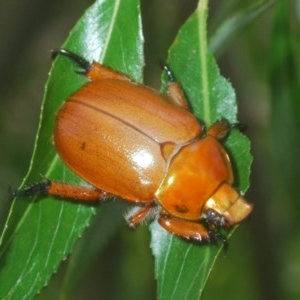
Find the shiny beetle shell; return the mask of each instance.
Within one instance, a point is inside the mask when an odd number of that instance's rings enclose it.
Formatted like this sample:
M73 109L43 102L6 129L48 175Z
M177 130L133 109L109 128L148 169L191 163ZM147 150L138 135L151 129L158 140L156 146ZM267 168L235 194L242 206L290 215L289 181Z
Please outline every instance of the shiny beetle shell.
M54 136L58 153L66 164L85 180L100 189L128 200L139 202L151 201L165 174L167 167L168 157L164 158L162 146L166 143L177 145L184 144L196 137L201 131L201 126L192 114L170 103L167 99L163 99L158 93L142 85L135 85L129 82L111 79L88 82L64 104L58 115Z

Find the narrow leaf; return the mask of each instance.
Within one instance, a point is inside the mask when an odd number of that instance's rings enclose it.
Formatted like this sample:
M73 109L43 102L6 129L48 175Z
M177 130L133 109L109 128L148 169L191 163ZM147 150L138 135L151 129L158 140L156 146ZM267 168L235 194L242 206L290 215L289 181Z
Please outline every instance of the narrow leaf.
M278 183L277 189L284 189L287 198L286 201L290 198L291 203L295 205L294 209L295 213L294 217L296 222L298 221L300 205L298 199L298 184L300 173L300 162L297 158L299 154L300 142L299 138L300 118L300 104L299 100L300 86L300 78L299 74L300 68L300 64L299 53L300 49L299 34L299 23L295 26L295 18L290 14L292 6L288 3L284 1L279 1L276 11L272 36L270 47L270 89L272 102L271 103L272 138L274 154L276 158L277 177L273 177ZM284 147L279 146L284 144Z
M238 13L224 21L212 35L209 41L209 48L212 53L220 53L221 50L225 48L225 46L243 30L247 25L264 12L273 4L275 3L274 0L269 0L265 1L260 1L253 4L248 8Z
M59 201L49 197L38 196L31 199L16 199L13 203L6 224L5 229L0 238L1 247L0 252L0 280L1 284L0 293L0 299L31 299L46 284L52 273L56 271L60 263L71 251L75 243L89 223L95 212L95 207L75 203ZM94 59L102 62L129 75L137 81L141 81L143 61L141 25L139 11L139 0L133 0L129 2L125 0L98 0L93 6L89 8L74 28L63 47L68 49L90 60ZM70 182L79 183L80 179L64 166L58 157L52 143L52 132L55 119L55 115L61 104L71 93L76 91L87 80L81 75L76 73L76 67L66 58L59 57L53 65L46 88L38 134L29 172L24 181L24 185L41 180L40 174L51 179ZM99 228L99 235L110 234L112 225L109 221L106 226ZM115 225L120 221L116 218Z
M200 0L197 9L187 21L180 30L170 50L168 62L176 78L181 84L196 116L207 126L222 118L224 118L233 123L237 122L237 111L235 93L229 82L220 75L219 70L212 56L207 49L206 26L208 7L208 1ZM202 293L215 261L223 245L199 245L185 241L168 233L159 227L157 223L151 225L152 238L151 245L155 260L155 272L158 283L158 299L199 299ZM244 192L248 186L250 164L252 159L249 150L249 142L241 133L235 130L230 135L225 143L236 168L236 185Z

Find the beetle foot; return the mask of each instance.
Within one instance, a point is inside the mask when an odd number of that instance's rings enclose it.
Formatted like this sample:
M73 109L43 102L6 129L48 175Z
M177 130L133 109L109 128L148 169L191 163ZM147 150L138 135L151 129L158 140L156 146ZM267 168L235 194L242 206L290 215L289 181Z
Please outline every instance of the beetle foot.
M220 241L223 245L225 251L227 251L228 247L228 241L226 237L220 232L213 230L209 230L209 243L212 243L219 244Z
M174 75L172 71L167 63L161 60L159 62L161 67L164 71L166 74L168 78L169 82L174 82L176 81L174 77Z
M79 71L76 73L82 74L84 75L88 73L91 67L91 64L86 60L80 56L72 52L65 49L61 49L57 50L52 50L52 57L55 58L59 55L62 55L67 57L73 61L77 66L83 70L84 71Z
M16 197L29 197L39 193L47 193L49 187L51 183L50 180L46 179L42 181L28 186L23 189L17 190L13 190L10 188L8 192L9 192L9 197L10 199L14 199Z

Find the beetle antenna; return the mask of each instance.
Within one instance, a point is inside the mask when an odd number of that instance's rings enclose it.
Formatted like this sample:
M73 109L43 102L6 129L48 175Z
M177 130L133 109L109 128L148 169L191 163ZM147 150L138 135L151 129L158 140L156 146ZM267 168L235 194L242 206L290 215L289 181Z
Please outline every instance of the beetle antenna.
M84 74L88 73L89 69L90 71L91 64L87 60L76 54L68 50L61 48L63 49L56 50L52 50L52 57L53 59L57 57L58 55L62 55L67 57L73 61L77 66L84 70Z

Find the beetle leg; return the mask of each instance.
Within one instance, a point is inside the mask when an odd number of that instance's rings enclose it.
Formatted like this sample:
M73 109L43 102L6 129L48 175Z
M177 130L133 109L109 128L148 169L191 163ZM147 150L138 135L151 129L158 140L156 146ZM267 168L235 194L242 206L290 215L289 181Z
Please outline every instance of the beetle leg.
M179 83L177 82L170 82L167 89L167 93L169 97L174 104L179 106L186 110L189 110L188 104L183 92L183 91Z
M169 65L164 62L160 61L160 64L162 68L165 72L168 77L169 82L174 82L176 81L172 72L169 66Z
M113 70L96 62L91 63L86 60L80 56L68 50L64 49L61 49L56 51L52 51L52 54L54 58L58 55L62 55L67 57L72 60L75 64L83 70L83 71L78 72L83 74L93 81L97 80L106 79L115 79L128 81L132 81L129 77L122 73Z
M215 240L210 238L211 237L210 233L206 227L202 224L181 219L173 218L171 216L161 215L158 221L161 226L168 231L182 238L190 240L194 240L194 241L199 243L206 242L208 243Z
M124 74L120 72L118 72L108 67L102 65L94 61L91 65L90 69L89 70L86 74L86 75L90 80L95 81L105 79L114 79L119 80L132 82L132 79Z
M224 119L221 120L216 122L208 128L207 133L207 135L211 136L217 139L221 139L225 137L231 129L231 127L229 123Z
M125 217L126 220L130 228L134 228L147 218L153 208L153 205L149 205L149 206L138 207L138 208L137 212L136 209L133 214L129 213L129 215Z
M45 180L44 181L36 183L25 188L21 190L14 191L10 194L12 198L17 197L24 197L33 196L39 193L43 193L44 194L61 198L72 199L80 201L95 201L104 199L110 196L103 191L95 188L59 182L55 181Z
M227 249L228 245L226 237L222 235L222 233L217 231L213 229L209 229L200 223L192 222L180 219L170 217L162 214L158 221L161 226L165 229L173 234L185 239L193 241L197 243L214 243L221 242L224 246L225 250Z
M208 128L207 133L207 135L209 135L217 139L221 139L225 137L227 137L226 136L230 130L234 129L238 129L239 131L243 132L246 130L246 126L243 124L239 123L229 124L227 120L223 119L221 120L216 122Z
M162 66L168 77L169 81L167 89L167 95L169 96L169 100L174 104L183 108L184 109L189 110L188 103L186 99L183 91L180 84L176 81L171 70L167 64L163 64Z

